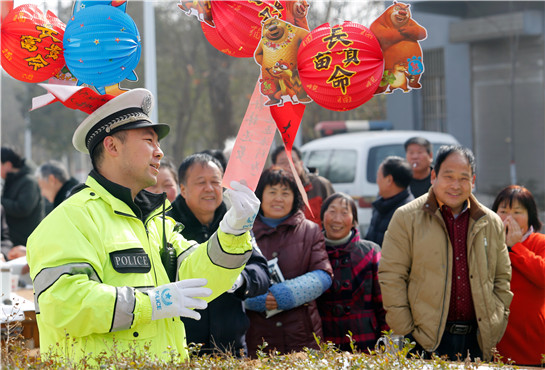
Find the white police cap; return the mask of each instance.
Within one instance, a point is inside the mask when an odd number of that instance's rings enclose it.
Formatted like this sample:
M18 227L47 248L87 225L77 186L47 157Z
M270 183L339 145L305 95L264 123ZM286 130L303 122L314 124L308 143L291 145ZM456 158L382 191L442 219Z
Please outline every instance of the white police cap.
M167 124L159 123L153 123L150 119L148 115L153 106L153 96L149 90L141 88L136 88L128 91L114 98L97 109L91 114L77 127L72 140L74 147L79 151L83 153L92 153L93 149L106 137L118 131L146 127L152 127L156 132L160 141L169 133L170 128Z

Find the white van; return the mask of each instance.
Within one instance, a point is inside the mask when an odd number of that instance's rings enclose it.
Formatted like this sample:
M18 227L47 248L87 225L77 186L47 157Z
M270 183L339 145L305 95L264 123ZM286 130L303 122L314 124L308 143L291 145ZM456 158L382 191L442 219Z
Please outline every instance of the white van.
M307 167L317 169L319 174L330 180L334 187L335 191L347 193L355 199L358 205L358 217L361 231L364 237L370 222L372 211L372 203L378 195L378 187L376 183L376 176L377 170L382 160L388 156L395 155L405 158L404 144L407 139L417 136L424 137L432 143L434 156L440 146L447 144L460 144L451 134L425 131L393 131L370 131L339 134L313 140L304 145L300 148L302 153L303 161Z

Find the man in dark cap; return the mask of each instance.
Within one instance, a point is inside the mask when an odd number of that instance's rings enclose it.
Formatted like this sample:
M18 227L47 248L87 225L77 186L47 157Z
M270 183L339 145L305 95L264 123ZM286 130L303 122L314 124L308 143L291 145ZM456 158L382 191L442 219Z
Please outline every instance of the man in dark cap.
M155 184L163 153L158 142L169 133L169 125L151 122L148 115L152 105L152 94L144 89L134 89L116 97L99 108L80 124L73 137L73 145L81 152L90 153L93 167L85 184L47 216L29 239L27 256L34 285L37 320L39 328L41 353L46 356L52 348L75 360L90 352L94 354L129 351L169 359L172 351L180 354L182 361L187 355L184 326L179 316L199 319L199 314L191 308L205 308L207 303L232 287L252 252L249 233L260 204L251 190L238 182L232 182L228 193L233 205L209 239L200 245L186 240L176 231L175 222L164 215L169 206L165 194L154 194L142 189Z

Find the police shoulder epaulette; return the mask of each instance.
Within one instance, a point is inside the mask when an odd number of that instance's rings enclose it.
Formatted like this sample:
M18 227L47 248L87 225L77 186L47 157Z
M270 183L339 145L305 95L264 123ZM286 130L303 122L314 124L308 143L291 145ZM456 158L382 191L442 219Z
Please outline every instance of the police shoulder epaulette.
M72 188L72 190L70 192L69 196L71 196L75 194L88 187L90 187L87 184L83 183L81 183Z

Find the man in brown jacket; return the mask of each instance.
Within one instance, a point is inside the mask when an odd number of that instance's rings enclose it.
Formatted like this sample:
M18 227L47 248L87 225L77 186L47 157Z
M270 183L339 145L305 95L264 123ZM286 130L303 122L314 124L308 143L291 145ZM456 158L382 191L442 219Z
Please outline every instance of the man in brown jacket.
M432 172L432 186L427 195L419 198L398 209L391 220L382 247L382 256L379 266L379 279L388 324L396 334L405 335L416 340L418 349L455 359L460 355L462 360L469 354L472 359L480 357L490 361L493 347L500 341L506 327L512 295L510 289L511 269L501 220L496 214L479 203L472 194L475 177L474 156L469 149L458 146L443 146L438 150L435 168Z

